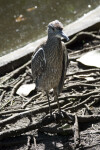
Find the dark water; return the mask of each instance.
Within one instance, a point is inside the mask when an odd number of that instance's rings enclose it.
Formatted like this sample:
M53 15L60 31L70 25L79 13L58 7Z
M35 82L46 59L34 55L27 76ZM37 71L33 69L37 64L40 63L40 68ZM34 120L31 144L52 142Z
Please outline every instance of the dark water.
M53 20L57 19L61 21L65 25L70 23L84 14L100 5L100 0L28 0L0 0L0 56L19 48L37 39L46 35L46 28L48 23Z

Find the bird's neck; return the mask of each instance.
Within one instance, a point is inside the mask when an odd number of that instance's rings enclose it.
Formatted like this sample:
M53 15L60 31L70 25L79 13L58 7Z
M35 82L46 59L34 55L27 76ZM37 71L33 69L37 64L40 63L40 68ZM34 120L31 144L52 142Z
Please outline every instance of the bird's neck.
M57 37L53 36L48 36L47 41L47 42L54 43L58 44L61 43L61 39Z
M61 39L53 36L54 37L48 37L46 44L46 46L49 48L46 48L50 50L47 52L50 52L51 54L54 53L52 54L56 53L54 54L59 53L60 55L61 50L62 52L61 46L62 48Z

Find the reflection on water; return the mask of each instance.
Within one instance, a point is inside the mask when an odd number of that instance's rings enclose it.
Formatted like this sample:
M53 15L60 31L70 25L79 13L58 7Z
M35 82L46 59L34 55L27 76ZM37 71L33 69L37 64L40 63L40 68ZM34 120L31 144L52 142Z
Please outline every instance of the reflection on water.
M28 0L4 0L0 0L0 55L3 55L18 48L43 36L46 34L46 27L49 22L53 20L57 19L64 23L64 25L69 24L69 23L83 15L83 14L96 7L100 4L100 0L75 0Z

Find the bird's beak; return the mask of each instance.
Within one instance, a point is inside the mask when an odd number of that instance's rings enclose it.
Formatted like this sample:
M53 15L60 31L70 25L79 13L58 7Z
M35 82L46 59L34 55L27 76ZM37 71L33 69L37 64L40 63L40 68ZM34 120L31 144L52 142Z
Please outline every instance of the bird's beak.
M62 31L60 31L60 33L61 37L62 37L67 41L69 41L69 39L67 35Z

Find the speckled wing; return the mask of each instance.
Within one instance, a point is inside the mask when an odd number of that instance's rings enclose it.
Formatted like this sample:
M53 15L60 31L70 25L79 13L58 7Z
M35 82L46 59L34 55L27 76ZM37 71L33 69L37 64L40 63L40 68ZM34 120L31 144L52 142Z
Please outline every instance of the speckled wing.
M63 56L62 69L62 73L61 77L58 87L57 91L58 89L58 95L61 91L62 92L63 87L65 78L66 77L66 73L68 65L68 55L67 50L64 44L63 45Z
M36 53L32 56L31 66L33 79L35 81L42 73L45 69L46 65L45 53L43 48L39 48Z

